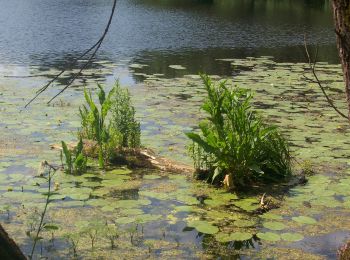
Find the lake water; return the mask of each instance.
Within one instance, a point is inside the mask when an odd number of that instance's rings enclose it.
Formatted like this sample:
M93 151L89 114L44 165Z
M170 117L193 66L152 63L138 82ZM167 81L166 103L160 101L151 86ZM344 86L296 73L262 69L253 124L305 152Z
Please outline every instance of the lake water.
M307 37L307 42L314 47L319 46L318 60L338 63L330 4L328 0L285 0L281 1L271 0L241 0L237 1L219 0L118 0L116 14L109 33L96 59L110 60L115 63L126 60L131 63L143 63L149 65L148 72L161 73L172 76L168 64L183 64L191 74L203 71L212 74L226 75L231 73L230 66L216 62L216 58L242 58L250 56L273 55L277 61L305 62L303 42L305 33ZM20 66L38 65L43 69L68 67L70 61L92 45L100 36L107 22L112 4L112 0L54 0L50 1L40 0L0 0L0 64L16 64Z
M341 70L339 65L329 1L315 0L157 0L118 0L116 14L109 32L93 64L73 86L48 107L46 103L79 67L69 64L96 41L103 31L111 10L112 0L0 0L0 221L26 254L30 252L32 242L24 233L31 225L31 211L42 210L44 197L40 194L48 188L36 178L38 163L43 160L59 164L59 151L49 149L51 144L76 140L76 131L80 124L78 108L83 102L82 87L96 88L96 81L106 83L109 89L116 77L129 87L141 123L143 144L174 160L191 163L185 147L189 142L184 134L196 126L201 116L199 109L205 94L197 74L201 71L212 75L213 79L228 79L255 92L254 107L282 129L290 141L293 155L302 166L303 161L314 163L318 174L309 178L309 183L289 190L281 207L263 215L253 213L260 201L259 195L229 194L202 183L191 181L184 176L155 172L125 172L111 182L104 173L94 169L84 177L57 174L58 194L48 213L49 218L60 226L55 244L49 241L51 234L46 232L43 244L43 255L65 259L72 255L70 243L63 238L68 234L80 235L79 222L99 219L117 222L121 230L118 250L109 250L107 239L99 239L96 251L90 250L89 236L83 235L78 254L82 257L109 258L151 257L166 259L182 258L256 259L276 257L282 259L335 259L337 249L350 235L350 226L347 220L350 216L349 144L350 128L327 104L317 86L307 83L303 76L308 73L304 47L304 33L313 52L318 45L319 76L327 82L328 92L342 111L346 109ZM57 74L60 69L69 69L59 81L27 109L22 108L39 87ZM203 205L197 198L203 195L208 196ZM129 241L133 231L138 238L134 241Z

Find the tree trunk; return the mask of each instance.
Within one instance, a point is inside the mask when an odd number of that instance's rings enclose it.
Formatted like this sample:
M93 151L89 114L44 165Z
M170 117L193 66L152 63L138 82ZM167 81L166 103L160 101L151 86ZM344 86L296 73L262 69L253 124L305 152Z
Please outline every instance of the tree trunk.
M23 260L27 259L23 254L19 248L16 244L8 235L1 225L0 226L0 259L4 259L19 260Z
M333 7L333 11L335 26L335 30L337 37L337 45L342 66L344 78L346 95L347 99L348 109L348 117L350 121L350 0L333 0L332 3Z

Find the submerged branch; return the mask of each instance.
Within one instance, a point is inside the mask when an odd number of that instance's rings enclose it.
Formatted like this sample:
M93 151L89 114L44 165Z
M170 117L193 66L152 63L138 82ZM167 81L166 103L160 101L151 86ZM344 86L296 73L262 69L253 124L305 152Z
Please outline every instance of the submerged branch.
M47 102L48 104L61 94L68 88L72 85L72 84L82 73L92 61L100 47L103 41L109 30L112 20L114 16L116 5L117 0L113 0L113 5L111 13L108 22L102 35L98 41L92 46L82 54L74 60L72 64L76 64L78 60L79 60L84 57L92 51L94 51L92 53L86 62L80 67L79 72L75 73L71 78L69 82L67 83L63 89L62 89ZM45 85L38 90L35 95L25 106L25 108L29 106L35 99L45 91L65 72L66 72L66 69L61 70L56 76Z

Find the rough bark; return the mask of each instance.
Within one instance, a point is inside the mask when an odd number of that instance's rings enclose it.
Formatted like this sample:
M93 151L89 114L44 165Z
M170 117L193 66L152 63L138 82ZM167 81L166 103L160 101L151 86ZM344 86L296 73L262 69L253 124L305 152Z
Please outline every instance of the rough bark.
M22 260L27 259L23 254L19 248L16 244L8 235L1 225L0 226L0 259Z
M346 95L347 99L348 109L348 117L350 121L350 0L333 0L332 3L333 9L333 13L335 25L335 29L337 40L337 45L342 66L344 78Z

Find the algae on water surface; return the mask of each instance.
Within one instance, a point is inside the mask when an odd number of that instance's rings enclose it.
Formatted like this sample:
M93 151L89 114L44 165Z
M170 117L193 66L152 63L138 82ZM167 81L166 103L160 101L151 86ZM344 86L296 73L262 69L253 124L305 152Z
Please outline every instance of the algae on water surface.
M306 242L322 235L326 236L340 229L349 234L350 227L346 220L350 216L348 163L350 150L348 145L349 127L327 104L317 86L303 81L306 64L276 63L269 57L225 60L232 64L235 77L227 79L237 85L255 91L254 106L271 122L280 126L291 142L293 154L297 159L308 160L319 166L327 164L328 168L311 177L306 185L293 188L279 209L275 209L260 216L252 215L259 203L259 197L241 197L218 190L205 184L189 181L186 176L163 173L160 178L157 172L133 172L122 168L106 173L94 171L82 176L68 176L58 172L55 178L56 193L48 211L49 220L59 225L59 230L53 232L57 251L49 253L62 257L69 255L70 242L63 238L69 233L81 234L77 250L80 256L86 256L91 253L89 236L75 225L77 219L91 222L100 218L119 227L118 249L109 250L109 241L100 229L92 257L161 255L165 258L192 256L221 256L238 254L249 257L285 256L289 254L296 256L320 257L324 254L331 256L337 248L328 248L326 252L320 246L308 247ZM27 97L31 96L35 87L46 79L48 72L43 76L22 79L1 77L1 107L0 124L2 128L0 151L0 190L2 205L1 221L25 251L30 242L22 231L30 229L33 224L30 212L41 211L44 202L45 180L33 177L41 159L59 164L59 157L56 151L49 150L49 145L64 140L72 140L79 125L78 115L72 113L83 102L81 89L76 88L69 91L51 106L46 105L44 96L26 110L21 111ZM130 89L141 124L143 143L164 155L186 162L185 149L187 142L184 132L191 131L203 115L198 112L204 96L201 80L195 75L169 79L152 74L147 80ZM346 109L340 65L319 64L318 69L321 80L327 80L327 91L340 107ZM49 245L49 238L52 234L48 231L44 233L44 245ZM134 68L141 72L144 66L133 64ZM4 76L11 72L10 68L0 72ZM87 82L89 88L94 89L95 82ZM38 76L38 71L34 68L29 72ZM54 94L53 89L46 94ZM185 73L187 68L180 68Z

